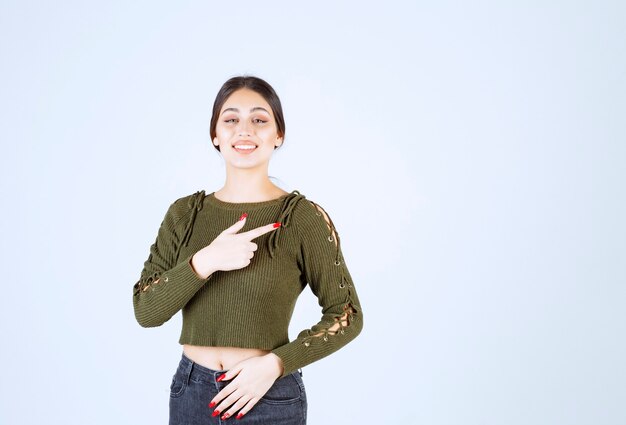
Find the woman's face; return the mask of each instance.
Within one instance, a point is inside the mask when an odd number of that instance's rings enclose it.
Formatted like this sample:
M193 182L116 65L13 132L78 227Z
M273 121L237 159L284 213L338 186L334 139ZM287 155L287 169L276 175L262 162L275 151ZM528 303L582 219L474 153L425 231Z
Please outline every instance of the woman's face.
M249 89L239 89L231 94L223 104L216 125L216 136L213 142L218 147L226 162L240 168L252 168L268 162L274 150L274 146L279 146L282 142L282 138L278 136L276 123L271 108L261 95ZM255 145L254 149L247 150L235 148L242 144Z

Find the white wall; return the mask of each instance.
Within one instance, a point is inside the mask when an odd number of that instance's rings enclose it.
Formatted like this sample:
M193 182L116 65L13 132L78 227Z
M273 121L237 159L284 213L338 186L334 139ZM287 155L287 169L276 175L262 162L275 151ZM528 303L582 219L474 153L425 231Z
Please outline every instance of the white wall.
M180 313L160 328L142 329L134 320L131 293L165 210L173 199L203 189L210 191L220 188L226 171L208 136L211 107L218 89L231 76L247 73L266 79L281 96L286 118L286 143L273 157L270 172L286 190L297 189L326 207L341 234L343 251L360 294L365 317L363 334L344 349L303 369L309 403L309 424L348 423L483 424L626 424L625 310L626 205L624 193L626 146L626 9L623 2L401 2L190 2L129 1L85 2L4 1L0 10L0 79L2 230L0 424L166 424L169 386L182 349L177 343L181 322ZM309 289L301 296L290 329L291 336L318 321L321 311Z

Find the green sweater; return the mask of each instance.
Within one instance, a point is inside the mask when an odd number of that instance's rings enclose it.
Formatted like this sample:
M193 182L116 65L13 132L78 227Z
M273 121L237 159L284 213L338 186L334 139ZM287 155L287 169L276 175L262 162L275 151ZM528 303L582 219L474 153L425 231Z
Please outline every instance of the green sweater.
M132 288L135 317L142 327L159 327L181 309L183 321L179 343L203 346L229 346L270 350L283 360L283 377L340 349L359 335L363 326L363 314L356 290L343 256L338 232L325 210L318 204L307 199L297 190L273 200L258 202L234 203L222 201L202 190L174 201L166 212L139 279ZM248 213L247 221L241 232L274 222L280 222L281 226L252 240L258 247L249 265L235 270L215 272L205 279L196 274L189 262L195 253L212 242L223 230L235 223L244 212ZM310 328L301 331L295 340L289 341L288 328L297 299L308 283L322 308L321 320Z

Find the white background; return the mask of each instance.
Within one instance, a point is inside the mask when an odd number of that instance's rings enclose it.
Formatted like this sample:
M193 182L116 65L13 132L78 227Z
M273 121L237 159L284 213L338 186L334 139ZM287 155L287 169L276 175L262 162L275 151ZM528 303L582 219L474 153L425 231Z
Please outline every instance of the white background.
M303 369L309 404L309 424L626 424L626 343L626 229L625 174L626 144L626 9L620 1L418 2L291 2L3 1L0 11L0 79L2 230L0 424L167 424L169 384L180 358L180 313L159 328L141 329L133 316L132 291L167 207L175 199L203 189L210 193L223 185L225 168L209 137L210 111L217 91L228 78L246 73L266 79L281 97L286 119L286 140L271 161L270 174L284 190L297 189L326 208L341 234L342 247L364 309L363 333L344 349ZM291 337L320 320L318 302L307 288L300 298L290 328Z

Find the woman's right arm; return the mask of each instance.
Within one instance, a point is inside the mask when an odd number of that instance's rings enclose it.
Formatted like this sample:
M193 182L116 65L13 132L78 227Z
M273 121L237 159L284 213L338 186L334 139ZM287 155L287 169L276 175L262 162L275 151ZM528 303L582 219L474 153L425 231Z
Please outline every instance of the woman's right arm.
M170 205L161 224L155 241L150 248L148 259L144 262L144 266L139 279L133 286L133 299L134 311L137 322L143 327L157 327L169 320L175 313L182 309L196 293L213 275L203 278L194 271L191 262L193 255L176 262L181 241L180 232L177 225L185 215L183 199L179 199Z

